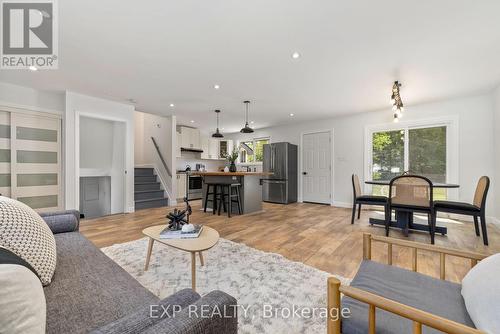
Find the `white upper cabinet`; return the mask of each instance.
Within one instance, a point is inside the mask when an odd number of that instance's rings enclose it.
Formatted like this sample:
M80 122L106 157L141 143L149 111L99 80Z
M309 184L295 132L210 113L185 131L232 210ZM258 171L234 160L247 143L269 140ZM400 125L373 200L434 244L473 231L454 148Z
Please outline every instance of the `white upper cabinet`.
M201 148L203 151L200 156L201 159L219 159L218 151L219 145L219 144L218 140L206 136L202 136L201 139Z
M200 156L201 159L209 159L209 138L205 136L202 136L200 140L201 142L201 148L203 151Z
M180 129L180 133L177 133L178 148L177 155L180 158L181 154L180 148L193 149L200 149L203 151L200 155L200 159L213 160L217 160L224 159L225 154L232 152L233 148L233 141L224 139L220 140L205 135L201 137L199 130L193 128L181 126Z
M219 145L219 141L215 139L209 138L209 142L208 157L210 159L219 159L219 153L218 155Z
M181 127L181 143L180 147L185 148L197 149L201 149L200 136L199 130L197 129L192 128L188 127Z

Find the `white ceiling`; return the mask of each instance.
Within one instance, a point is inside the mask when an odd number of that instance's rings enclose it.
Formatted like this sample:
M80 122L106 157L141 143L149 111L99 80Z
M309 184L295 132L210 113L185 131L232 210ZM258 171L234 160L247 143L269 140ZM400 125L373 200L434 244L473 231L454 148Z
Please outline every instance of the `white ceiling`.
M221 108L224 132L238 131L244 124L244 99L252 99L250 114L256 128L272 125L331 117L356 112L388 108L392 81L397 79L403 82L402 93L403 101L408 105L490 89L500 82L500 0L424 0L420 1L398 0L254 0L250 1L222 0L148 0L65 0L59 1L60 23L60 63L58 71L0 71L0 80L46 90L69 90L122 101L132 98L138 101L137 110L165 115L176 114L180 123L188 124L195 119L194 125L207 130L215 126L214 109ZM297 50L302 56L296 61L290 55ZM222 89L214 90L213 84L219 84Z

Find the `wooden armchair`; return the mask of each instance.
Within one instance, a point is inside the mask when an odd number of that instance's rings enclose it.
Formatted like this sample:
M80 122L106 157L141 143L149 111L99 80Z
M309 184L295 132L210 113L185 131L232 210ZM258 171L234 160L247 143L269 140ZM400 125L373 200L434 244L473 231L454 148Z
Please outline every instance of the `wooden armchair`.
M413 334L421 334L423 325L445 333L454 334L485 334L484 332L457 322L418 309L361 289L349 286L342 286L338 279L332 277L328 279L327 287L328 291L328 307L327 334L341 334L341 318L332 316L337 313L332 311L342 309L341 300L341 294L368 305L368 334L376 334L376 309L378 308L407 319L413 322ZM379 236L375 236L370 234L364 234L363 239L363 260L371 260L372 246L372 242L379 242L387 244L388 254L388 265L392 266L392 250L394 245L410 248L412 251L412 270L417 273L418 265L417 257L419 250L424 250L440 254L440 279L445 281L446 256L453 256L468 259L470 259L471 267L475 266L478 262L486 257L485 255L469 252L460 251L438 246Z

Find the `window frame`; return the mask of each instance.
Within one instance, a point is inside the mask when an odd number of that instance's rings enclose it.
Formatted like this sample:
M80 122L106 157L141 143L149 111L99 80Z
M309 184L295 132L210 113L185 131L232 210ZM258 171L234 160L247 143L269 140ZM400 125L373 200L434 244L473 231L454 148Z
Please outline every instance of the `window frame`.
M262 137L258 137L245 140L239 140L238 143L238 147L240 143L251 142L252 142L252 149L256 150L255 149L257 140L258 141L264 140L268 140L270 144L271 142L271 137L270 136L266 136ZM239 164L252 165L258 165L263 163L262 161L244 162L241 161L241 156L240 154L238 158L238 162Z
M373 133L386 131L405 130L404 153L404 170L407 170L409 163L409 130L414 129L446 126L446 183L459 183L459 138L458 134L459 120L458 116L450 116L448 117L399 122L365 126L364 170L364 180L368 181L372 181L372 167L373 163L372 158ZM458 199L458 189L448 189L448 198L453 199ZM370 194L372 186L364 183L364 191Z

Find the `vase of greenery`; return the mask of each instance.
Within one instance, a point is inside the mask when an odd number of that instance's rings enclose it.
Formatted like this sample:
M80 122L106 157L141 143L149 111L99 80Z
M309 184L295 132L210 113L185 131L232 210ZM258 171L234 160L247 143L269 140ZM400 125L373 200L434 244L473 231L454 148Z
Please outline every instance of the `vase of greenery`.
M231 172L236 172L237 170L235 162L238 158L239 154L238 150L235 148L232 153L229 154L229 153L224 156L226 160L230 163L229 170Z

